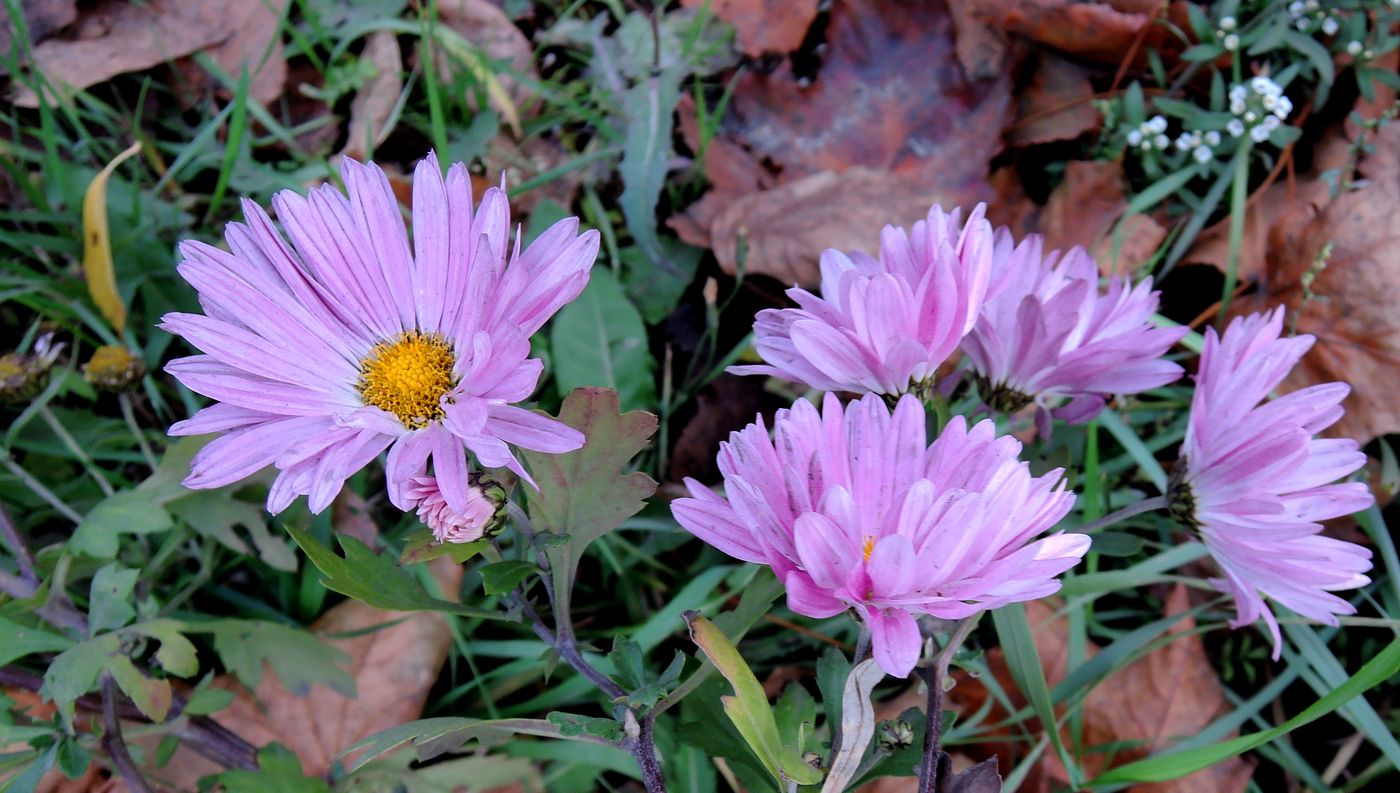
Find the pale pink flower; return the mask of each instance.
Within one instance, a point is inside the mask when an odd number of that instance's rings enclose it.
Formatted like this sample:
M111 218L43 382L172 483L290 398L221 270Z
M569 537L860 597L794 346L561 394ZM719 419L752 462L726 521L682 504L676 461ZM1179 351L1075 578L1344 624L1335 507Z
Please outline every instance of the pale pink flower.
M412 478L407 489L407 497L415 503L418 517L432 532L436 541L444 543L468 543L496 533L502 525L502 509L505 499L505 493L499 486L472 475L468 483L466 508L454 511L447 503L435 477L420 475Z
M876 661L891 675L906 677L918 659L922 643L916 614L957 619L1013 602L1042 598L1060 588L1055 576L1074 565L1090 546L1089 536L1061 533L1035 540L1067 514L1074 500L1057 470L1036 478L1018 457L1022 445L1012 437L998 437L990 420L968 428L963 418L955 417L931 445L926 442L924 409L917 397L905 395L891 412L881 397L871 394L844 408L834 395L827 394L821 412L805 400L777 413L771 439L762 419L731 435L717 456L727 494L722 497L691 478L685 481L692 497L673 501L674 517L691 533L737 559L770 566L785 585L790 609L820 619L853 608L870 630Z
M430 458L446 504L457 513L469 509L467 449L483 467L506 467L530 481L508 444L544 452L572 451L584 442L580 432L514 404L533 394L543 364L530 356L529 336L584 288L598 248L598 232L579 233L575 217L557 222L523 252L510 246L509 210L505 192L491 187L474 214L466 166L455 164L444 181L436 157L430 154L415 170L412 251L395 195L380 168L345 160L341 169L348 196L326 184L304 196L285 190L272 199L290 245L259 206L244 200L246 223L230 223L225 231L230 253L199 242L184 242L179 272L197 289L205 314L169 313L161 325L206 353L172 361L166 368L181 384L218 402L170 428L173 435L224 433L196 455L186 486L205 489L233 483L271 464L279 470L268 496L268 510L279 512L304 493L313 511L325 509L347 478L387 449L388 497L402 510L417 506L406 494L409 481L425 472Z
M998 291L983 304L978 321L961 345L976 375L982 399L995 410L1008 413L1034 403L1045 427L1051 415L1073 423L1087 421L1098 415L1109 395L1139 393L1175 381L1184 370L1160 357L1189 330L1185 328L1158 328L1150 320L1159 302L1150 277L1134 286L1125 278L1110 278L1105 292L1099 292L1097 264L1082 248L1076 247L1063 256L1057 251L1042 256L1043 237L1033 234L1013 250L1000 251L991 277Z
M1354 606L1329 592L1360 587L1369 582L1370 550L1356 544L1322 536L1319 521L1363 511L1374 502L1368 487L1362 482L1333 483L1363 467L1366 459L1354 440L1313 438L1314 434L1335 423L1344 413L1340 404L1350 390L1345 383L1318 384L1264 402L1315 340L1309 335L1281 339L1285 311L1281 307L1266 315L1255 314L1233 320L1222 337L1207 329L1186 435L1168 492L1171 513L1198 532L1225 575L1210 583L1233 597L1239 614L1231 624L1237 628L1263 618L1273 639L1275 660L1282 650L1279 626L1264 596L1301 615L1333 626L1337 614L1355 614Z
M828 250L821 255L821 298L800 287L786 292L799 307L760 311L755 322L755 347L767 364L731 367L732 373L774 375L819 389L895 395L929 385L937 370L972 327L987 289L995 248L1011 245L1009 235L996 238L980 204L963 224L959 209L947 214L936 206L908 232L891 226L883 229L878 260L862 253Z

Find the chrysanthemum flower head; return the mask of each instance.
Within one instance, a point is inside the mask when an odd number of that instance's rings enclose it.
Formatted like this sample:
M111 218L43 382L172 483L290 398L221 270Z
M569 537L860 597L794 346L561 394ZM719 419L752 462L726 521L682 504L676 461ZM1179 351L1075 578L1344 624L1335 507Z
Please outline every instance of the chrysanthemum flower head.
M282 237L261 207L245 200L245 223L230 223L225 233L230 253L193 240L182 244L179 272L197 289L205 314L169 313L161 324L205 353L175 360L166 367L182 384L218 402L170 428L173 435L224 433L195 456L187 487L212 488L235 482L270 464L279 470L268 497L268 510L280 513L298 495L307 494L313 512L326 508L347 477L386 450L389 499L405 511L418 505L406 492L412 479L425 473L429 459L446 505L460 513L469 509L467 449L486 467L506 467L530 481L508 444L545 452L572 451L584 442L577 430L515 405L533 393L543 364L530 356L529 336L585 287L599 244L595 230L579 235L577 218L562 219L521 252L519 238L511 248L508 202L502 189L489 188L474 213L467 169L456 163L445 178L431 153L415 170L412 248L389 181L378 167L345 160L341 171L347 195L326 184L304 196L284 190L272 202L290 242Z
M1109 395L1134 393L1165 385L1182 375L1181 367L1160 357L1189 329L1155 327L1150 319L1159 302L1150 277L1134 286L1125 278L1110 278L1105 292L1099 292L1097 263L1079 246L1062 255L1057 251L1042 255L1043 237L1032 235L996 261L992 277L999 289L981 307L980 318L961 345L978 379L981 396L988 405L1001 412L1012 412L1034 402L1045 412L1071 422L1087 421L1097 415Z
M0 405L20 405L37 397L49 383L50 372L62 351L64 344L53 342L53 332L48 332L38 337L29 353L10 352L0 356Z
M496 483L473 472L469 478L466 509L454 510L447 504L435 476L414 476L409 485L407 495L415 504L418 517L432 532L437 541L443 543L465 543L472 542L497 534L504 525L506 496L504 489Z
M821 297L798 287L787 292L799 307L761 311L755 321L755 347L768 364L732 367L734 373L774 375L819 389L897 395L928 383L974 322L986 291L997 240L980 204L963 223L959 209L947 214L936 206L909 231L887 226L882 233L878 260L864 254L827 250L821 257Z
M1267 315L1255 314L1233 320L1221 337L1207 329L1186 435L1169 489L1170 510L1178 520L1198 532L1224 574L1210 583L1234 598L1238 612L1233 628L1264 620L1273 639L1275 660L1281 652L1280 630L1265 596L1299 614L1335 626L1338 614L1355 614L1353 605L1330 593L1368 584L1371 552L1362 546L1320 535L1320 521L1354 513L1370 506L1374 500L1365 483L1335 483L1364 466L1365 458L1354 440L1313 438L1314 434L1335 423L1344 414L1340 404L1350 390L1344 383L1317 384L1264 402L1313 343L1311 335L1281 338L1285 311L1280 307Z
M845 407L829 393L820 412L806 400L776 414L772 438L761 420L731 435L718 456L726 493L723 497L692 479L685 481L692 497L673 501L673 512L682 527L734 558L770 566L786 586L788 607L804 616L829 617L853 608L870 630L875 659L888 674L905 677L917 662L922 642L915 615L956 619L1013 602L1044 597L1060 588L1055 576L1074 565L1090 546L1089 536L1063 533L1036 539L1069 512L1075 496L1065 490L1059 469L1036 478L1018 458L1020 443L1011 437L998 437L990 420L969 428L961 417L954 418L931 445L926 442L924 408L915 396L905 395L891 412L882 398L871 394Z

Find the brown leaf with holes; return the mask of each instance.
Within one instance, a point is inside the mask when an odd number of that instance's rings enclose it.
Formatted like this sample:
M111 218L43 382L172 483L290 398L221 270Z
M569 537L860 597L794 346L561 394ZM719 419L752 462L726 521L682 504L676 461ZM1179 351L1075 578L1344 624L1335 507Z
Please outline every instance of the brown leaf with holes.
M1017 98L1019 112L1017 121L1008 130L1008 143L1019 146L1073 139L1097 128L1100 122L1100 115L1089 100L1095 95L1087 74L1080 66L1048 51L1038 52L1031 81Z
M1151 258L1166 236L1166 229L1149 216L1139 214L1125 215L1128 206L1121 161L1070 161L1063 178L1038 216L1038 228L1046 237L1046 250L1064 250L1081 245L1095 257L1102 274L1132 274Z
M688 8L698 8L708 3L711 13L734 27L740 48L751 57L760 57L768 53L789 53L799 48L818 12L818 0L682 0L682 5Z
M1295 318L1297 331L1317 336L1317 342L1279 388L1285 392L1320 383L1344 381L1353 387L1344 403L1345 415L1327 434L1354 438L1363 443L1381 434L1400 432L1400 405L1393 397L1400 388L1400 321L1394 309L1394 296L1400 289L1400 233L1393 220L1400 211L1400 123L1392 123L1375 135L1373 151L1359 160L1357 189L1346 191L1330 203L1294 203L1271 224L1256 291L1234 302L1231 313L1264 311L1282 303ZM1324 269L1316 273L1310 287L1305 284L1324 246L1334 246Z
M360 58L361 62L371 64L372 74L359 89L352 101L345 145L340 155L362 160L382 143L392 130L389 121L403 89L403 61L396 35L392 31L380 30L367 37Z
M924 216L930 203L969 205L992 197L987 180L988 162L1002 149L1001 134L1010 106L1009 79L1001 72L994 80L968 81L955 53L952 21L945 3L909 3L896 0L835 0L826 31L827 45L818 71L810 78L787 63L771 75L747 72L738 77L730 108L704 155L714 190L670 224L689 242L710 242L722 267L732 273L736 262L733 244L741 234L748 240L747 271L811 286L818 280L817 260L823 247L874 248L881 227L888 223L907 224ZM698 151L697 137L689 132L683 108L682 131Z

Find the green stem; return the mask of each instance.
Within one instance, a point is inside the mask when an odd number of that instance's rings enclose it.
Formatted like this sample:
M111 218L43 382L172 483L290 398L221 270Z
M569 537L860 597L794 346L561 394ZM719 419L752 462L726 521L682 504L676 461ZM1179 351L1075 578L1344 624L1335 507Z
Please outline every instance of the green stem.
M81 515L15 462L8 451L0 451L0 461L18 480L61 515L75 524L80 523L83 519Z
M1232 185L1227 265L1221 300L1221 305L1217 320L1217 327L1223 327L1229 306L1237 283L1239 260L1247 206L1249 165L1252 141L1246 134L1236 155Z
M104 494L109 496L115 491L98 470L90 457L77 441L66 429L58 419L50 410L46 404L39 408L39 414L72 455L79 461L89 475L98 485Z
M158 461L135 417L133 408L129 394L124 392L118 395L118 399L125 422L137 442L141 452L151 470L154 471L158 465Z

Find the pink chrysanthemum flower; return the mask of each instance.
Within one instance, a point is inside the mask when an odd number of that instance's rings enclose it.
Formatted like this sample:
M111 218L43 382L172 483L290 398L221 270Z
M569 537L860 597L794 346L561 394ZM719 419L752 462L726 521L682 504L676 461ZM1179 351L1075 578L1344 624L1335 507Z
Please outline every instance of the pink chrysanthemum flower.
M755 320L755 348L768 364L732 367L730 372L777 376L823 390L896 395L929 385L938 366L945 361L974 323L988 285L995 246L1010 245L1010 236L997 240L980 204L962 224L958 209L948 215L936 206L908 232L891 226L883 229L878 260L858 252L848 254L828 249L821 257L821 298L800 287L786 292L800 307L762 310Z
M1048 427L1050 416L1075 423L1096 417L1109 395L1135 393L1170 383L1182 375L1182 367L1160 358L1189 329L1156 327L1149 321L1159 302L1150 277L1133 287L1125 278L1110 278L1106 292L1099 293L1096 262L1079 246L1062 256L1056 251L1042 257L1043 237L1033 234L1013 250L999 250L992 277L998 292L984 303L976 325L961 345L976 375L982 399L995 410L1009 414L1034 402L1043 427Z
M192 390L219 402L170 428L173 435L224 433L197 454L185 486L211 489L237 481L270 464L279 470L266 504L274 514L305 493L314 512L326 508L347 478L388 448L387 475L390 501L405 511L418 505L406 493L411 479L425 472L430 457L446 505L460 513L469 509L467 449L486 467L505 467L530 480L507 444L545 452L568 452L584 442L577 430L513 404L529 398L542 370L541 360L530 358L529 336L584 287L598 248L598 232L579 233L576 218L557 222L524 251L510 251L509 207L503 190L491 188L473 214L470 180L463 164L453 165L445 181L432 154L418 165L413 183L413 249L387 178L377 167L345 160L341 172L349 197L327 184L304 196L285 190L272 200L292 244L286 243L260 206L244 201L246 222L227 225L228 252L194 241L182 243L180 273L197 289L205 314L169 313L161 325L206 353L172 361L165 369Z
M1090 546L1089 536L1063 533L1035 540L1070 511L1075 497L1064 489L1060 470L1036 478L1017 457L1022 445L1012 437L998 437L990 420L968 428L961 416L953 419L931 446L926 442L924 409L916 396L902 396L892 413L880 396L869 395L845 408L829 393L820 411L804 400L776 414L772 438L761 420L730 436L717 457L727 496L722 497L690 478L686 482L692 497L673 501L674 517L691 533L735 558L770 566L786 586L788 606L797 613L821 618L853 608L870 630L875 659L888 674L905 677L917 662L922 644L915 614L955 619L1009 603L1044 597L1060 588L1055 576L1074 565Z
M1281 632L1264 596L1306 617L1335 626L1337 614L1355 614L1352 604L1328 592L1355 588L1369 583L1370 550L1356 544L1322 536L1319 521L1355 513L1370 506L1374 500L1365 483L1333 483L1363 467L1365 459L1354 440L1311 437L1340 419L1349 387L1341 382L1311 386L1261 404L1315 341L1310 335L1280 339L1285 313L1281 307L1266 315L1255 314L1232 321L1221 338L1207 330L1185 439L1168 491L1170 510L1179 521L1198 532L1225 575L1210 583L1234 598L1238 612L1232 628L1264 619L1274 642L1274 660L1281 655Z

